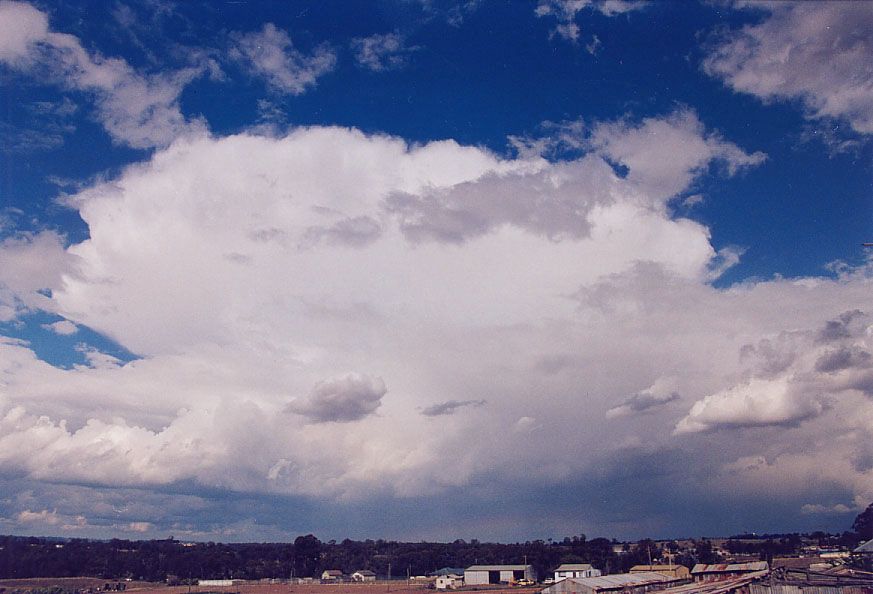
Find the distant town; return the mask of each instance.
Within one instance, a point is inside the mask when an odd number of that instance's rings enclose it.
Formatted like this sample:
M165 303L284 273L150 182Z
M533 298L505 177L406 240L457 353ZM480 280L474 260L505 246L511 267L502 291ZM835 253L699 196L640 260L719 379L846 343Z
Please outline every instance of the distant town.
M428 589L449 590L541 592L547 594L647 593L683 594L873 594L873 504L856 517L851 529L842 533L741 534L723 538L697 538L624 542L603 538L588 539L585 535L512 544L457 540L450 543L413 543L379 540L323 542L313 535L298 536L293 542L229 544L168 539L146 541L66 539L47 537L0 536L0 594L88 594L123 591L145 594L318 594L394 592L400 594Z

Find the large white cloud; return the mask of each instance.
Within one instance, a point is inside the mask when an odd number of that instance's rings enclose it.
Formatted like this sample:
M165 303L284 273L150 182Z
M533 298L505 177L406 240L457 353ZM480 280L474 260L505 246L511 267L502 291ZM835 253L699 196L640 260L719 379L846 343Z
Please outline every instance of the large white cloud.
M299 128L284 136L189 137L68 199L89 226L90 238L63 251L56 242L49 253L67 258L42 284L53 293L29 304L104 333L143 357L126 365L90 351L89 364L61 370L37 359L26 343L8 340L0 345L0 469L36 479L141 487L191 481L208 487L323 497L412 496L467 485L477 476L512 467L503 478L537 483L575 480L649 440L645 447L686 447L724 467L772 446L801 460L806 454L771 433L764 445L732 440L732 430L762 430L777 422L812 439L841 428L833 417L850 404L870 409L864 390L863 315L838 316L867 305L871 285L865 270L836 279L776 280L721 290L708 285L717 256L705 226L670 215L666 204L717 161L726 175L763 160L706 130L692 113L686 109L659 119L594 125L586 154L574 161L551 163L539 157L509 159L449 141L410 146L400 139L339 128ZM818 375L807 382L828 393L759 407L756 399L741 400L736 386L754 382L800 381L807 370ZM37 237L16 239L4 252L25 263L39 244ZM0 278L20 303L38 287ZM682 159L665 161L651 145L682 144ZM844 489L860 494L868 471L858 465ZM839 443L844 452L858 450L863 430L857 427ZM724 429L707 434L672 431L685 416L692 429ZM798 415L780 412L810 403L822 405ZM626 177L614 172L615 161L629 167ZM28 501L20 510L49 509Z
M844 118L858 133L873 134L873 72L870 67L873 57L873 42L869 33L873 25L873 5L867 2L831 2L743 2L738 4L764 13L760 21L732 32L714 46L703 64L705 72L722 79L734 90L752 94L764 100L800 100L810 118Z

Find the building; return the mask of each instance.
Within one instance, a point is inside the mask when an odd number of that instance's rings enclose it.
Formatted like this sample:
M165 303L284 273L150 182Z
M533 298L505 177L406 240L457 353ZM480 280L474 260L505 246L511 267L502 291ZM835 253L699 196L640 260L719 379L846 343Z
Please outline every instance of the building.
M668 565L658 564L656 565L638 565L631 567L629 571L631 573L650 572L655 572L682 579L690 579L690 572L688 568L682 565Z
M376 581L376 574L369 570L358 570L351 575L352 581L359 582L372 582Z
M323 572L321 577L322 581L341 581L343 577L343 572L340 570L333 569L331 570L326 570Z
M601 571L595 568L590 564L563 564L554 570L554 581L556 582L568 578L581 578L596 577L601 575Z
M446 575L441 575L436 578L435 584L435 588L443 590L448 589L456 589L464 586L464 580L463 576L456 574L450 574Z
M739 577L752 572L768 571L769 567L768 563L764 561L756 561L756 562L725 564L696 564L691 571L691 575L695 582L704 582L721 580Z
M584 578L566 578L542 590L540 594L592 594L618 592L625 594L640 594L665 589L671 586L675 586L687 581L655 572L639 572Z
M234 585L234 581L230 579L199 579L198 582L198 586L211 587L221 587L230 586Z
M467 586L507 583L513 583L523 579L535 582L537 581L536 573L531 565L474 565L464 570L464 581Z

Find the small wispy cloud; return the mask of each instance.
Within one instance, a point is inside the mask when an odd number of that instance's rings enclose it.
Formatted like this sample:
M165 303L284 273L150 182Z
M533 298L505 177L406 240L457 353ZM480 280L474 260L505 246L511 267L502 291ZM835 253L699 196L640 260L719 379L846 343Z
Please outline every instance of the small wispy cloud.
M460 409L466 407L479 407L486 404L486 400L481 399L475 400L451 400L444 402L435 404L427 407L422 410L422 415L430 417L452 415Z
M68 320L61 320L48 324L43 324L42 328L53 332L60 335L70 335L75 333L78 331L78 327L73 323Z
M420 48L416 46L407 46L405 37L397 32L383 34L376 34L366 37L353 39L351 45L357 64L376 72L400 68L407 64L410 53Z
M233 33L231 37L234 44L230 51L230 57L251 68L251 74L264 78L270 87L276 91L293 95L300 95L310 88L315 86L318 78L334 69L336 62L336 54L327 44L318 45L311 54L306 54L294 48L290 35L271 23L266 23L260 31L247 33Z

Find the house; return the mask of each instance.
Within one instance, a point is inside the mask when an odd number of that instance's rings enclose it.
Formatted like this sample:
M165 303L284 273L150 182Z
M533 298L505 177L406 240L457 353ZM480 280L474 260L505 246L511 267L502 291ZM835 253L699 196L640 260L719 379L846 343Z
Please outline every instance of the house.
M326 570L323 572L321 577L322 581L341 581L343 577L343 572L340 570L333 569L331 570Z
M596 577L601 575L601 571L595 568L590 564L563 564L554 570L554 581L556 582L568 578L581 578Z
M435 588L443 590L448 589L456 589L464 586L464 580L463 576L456 574L450 574L446 575L441 575L436 578L435 584Z
M536 573L531 565L474 565L464 570L464 581L467 586L507 583L514 583L523 579L537 582Z
M663 589L683 583L687 581L655 572L639 572L584 578L566 578L542 590L540 594L589 594L608 593L639 594Z
M768 563L764 561L728 564L697 564L692 568L691 575L696 583L721 580L737 577L741 577L745 574L762 571L768 571L769 567Z
M365 570L359 570L353 573L351 576L352 581L359 582L372 582L376 581L376 574L369 570L363 569Z
M655 572L682 579L690 579L690 572L688 568L682 565L669 565L657 564L655 565L638 565L631 567L629 571L631 573L650 572Z

